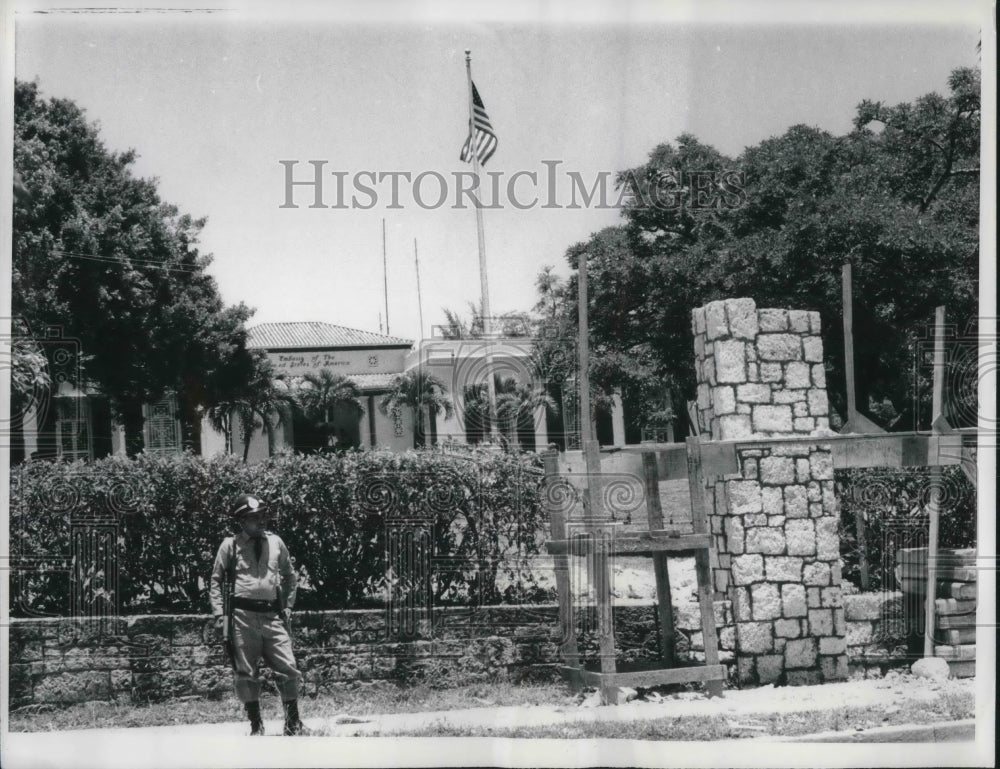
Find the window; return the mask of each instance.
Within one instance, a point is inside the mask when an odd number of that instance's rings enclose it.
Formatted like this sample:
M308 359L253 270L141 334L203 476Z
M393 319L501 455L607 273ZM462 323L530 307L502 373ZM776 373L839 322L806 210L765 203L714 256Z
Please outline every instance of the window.
M89 405L86 397L63 396L54 399L56 416L55 425L57 454L61 458L71 461L79 459L92 460L92 436Z
M154 403L144 405L144 450L148 453L158 455L179 453L181 449L181 433L180 422L176 417L177 409L176 398L170 395Z

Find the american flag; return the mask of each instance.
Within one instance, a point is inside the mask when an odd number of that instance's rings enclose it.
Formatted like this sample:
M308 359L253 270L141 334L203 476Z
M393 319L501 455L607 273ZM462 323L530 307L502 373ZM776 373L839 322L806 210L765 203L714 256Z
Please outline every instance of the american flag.
M495 152L498 142L477 89L473 82L473 118L474 132L470 133L461 151L460 158L463 162L471 162L473 145L480 164L485 164Z

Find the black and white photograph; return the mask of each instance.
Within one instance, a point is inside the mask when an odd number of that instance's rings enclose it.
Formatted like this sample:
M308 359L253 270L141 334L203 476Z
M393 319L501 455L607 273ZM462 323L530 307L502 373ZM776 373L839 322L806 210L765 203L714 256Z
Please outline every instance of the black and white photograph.
M4 767L711 766L994 766L996 703L996 6L990 2L482 2L148 2L103 6L77 0L0 1L0 299L0 762Z

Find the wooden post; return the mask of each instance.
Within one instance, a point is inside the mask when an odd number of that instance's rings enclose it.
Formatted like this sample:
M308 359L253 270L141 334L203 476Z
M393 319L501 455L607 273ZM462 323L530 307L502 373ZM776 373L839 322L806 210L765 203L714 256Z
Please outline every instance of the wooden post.
M703 548L696 551L696 565L699 605L702 622L706 663L710 666L719 664L718 641L714 612L714 586L708 550ZM710 530L704 504L705 485L702 470L701 444L699 439L695 437L686 438L688 465L688 476L694 534L708 534ZM709 696L723 697L723 681L713 680L706 683Z
M661 641L660 646L661 658L665 667L673 667L675 659L675 644L673 610L667 557L665 553L659 553L653 556L653 564L656 583L658 615ZM644 452L642 456L649 531L659 530L663 528L663 516L659 493L657 455L652 452Z
M609 553L613 531L604 517L599 444L596 440L590 405L588 303L587 280L587 253L582 253L579 258L578 285L580 392L581 411L580 416L581 438L587 470L587 483L584 499L588 535L593 543L591 573L596 601L601 673L616 673ZM610 699L613 687L606 690L602 688L602 698L606 701Z
M938 549L939 521L939 493L942 474L939 466L932 466L929 477L930 495L928 503L929 529L927 557L927 586L925 604L925 622L924 657L934 656L935 603L936 595L936 562ZM932 425L936 423L942 415L944 378L944 336L945 306L937 306L935 313L932 407Z
M561 635L560 650L567 666L578 667L580 662L576 636L576 626L568 555L557 554L553 556L557 592L559 624ZM567 538L567 533L564 513L554 504L550 504L549 509L552 539L562 540ZM548 451L542 455L546 483L553 483L558 477L558 467L557 452Z
M852 285L852 267L850 263L844 263L842 267L842 309L845 358L844 362L845 368L847 408L847 424L855 423L856 407L856 402L853 337L853 308Z

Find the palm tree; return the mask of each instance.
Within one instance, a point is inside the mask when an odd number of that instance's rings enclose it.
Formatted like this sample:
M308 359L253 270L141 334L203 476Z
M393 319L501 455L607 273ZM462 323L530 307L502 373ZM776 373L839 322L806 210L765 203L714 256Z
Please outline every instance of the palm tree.
M346 409L359 419L364 412L360 399L361 393L356 383L341 374L336 374L327 369L323 369L316 373L311 372L303 376L302 386L297 391L297 401L305 416L316 424L325 435L332 434L334 429L333 417L338 408Z
M380 399L379 408L382 413L393 418L397 417L403 409L412 409L415 419L414 447L423 446L425 442L423 422L423 414L425 407L429 413L432 443L436 442L436 418L441 413L450 418L454 412L454 407L447 393L447 388L437 377L412 370L396 376L393 380L390 391Z
M251 441L256 430L263 427L267 435L268 455L273 455L275 447L275 428L278 424L287 423L293 399L286 384L282 380L273 378L271 366L265 363L255 367L250 381L231 397L218 401L208 409L207 414L212 425L226 436L226 451L232 451L232 418L235 413L240 419L240 435L243 445L243 462L247 461Z
M530 421L533 425L533 415L538 407L543 406L549 411L558 412L558 405L543 387L527 383L523 383L512 377L497 376L495 380L496 410L499 431L510 443L517 443L521 425ZM475 411L486 413L486 389L483 383L472 387L467 402L477 403Z

